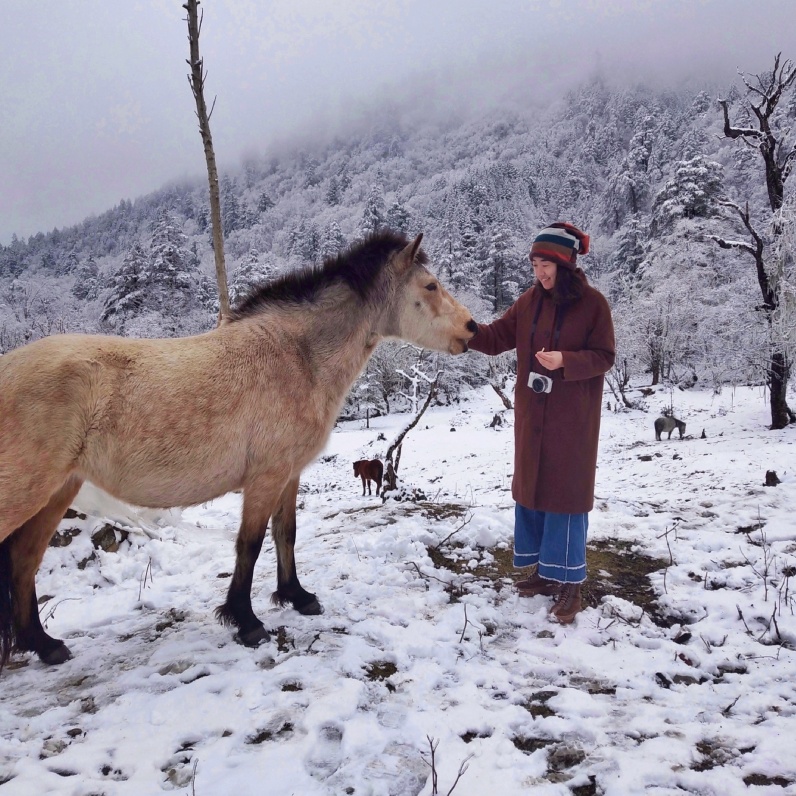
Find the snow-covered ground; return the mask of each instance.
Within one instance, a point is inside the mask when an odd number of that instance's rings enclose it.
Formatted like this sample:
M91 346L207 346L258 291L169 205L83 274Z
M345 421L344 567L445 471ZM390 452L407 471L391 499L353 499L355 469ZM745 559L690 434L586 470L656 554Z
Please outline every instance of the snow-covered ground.
M33 657L17 655L0 678L0 796L148 796L170 790L198 796L432 795L431 742L439 794L449 793L465 760L467 767L452 792L457 796L492 794L796 794L796 521L796 428L768 431L766 398L759 389L674 393L677 415L688 423L688 438L654 441L653 422L669 395L651 395L648 412L604 413L595 511L591 514L590 543L632 571L651 555L656 604L642 609L624 579L602 560L590 573L590 605L569 628L548 621L549 598L518 598L505 565L512 539L512 417L487 387L456 406L429 410L405 441L401 464L403 480L427 494L425 504L363 498L351 461L382 455L408 416L340 424L325 453L307 472L299 498L297 558L300 579L323 602L325 614L311 618L269 604L276 577L273 548L267 543L256 572L254 606L273 638L255 650L240 646L212 616L230 581L240 500L236 494L183 512L135 515L110 506L94 493L79 498L89 518L65 520L60 529L80 529L68 546L49 549L37 582L48 630L67 640L75 657L60 667L46 667ZM119 525L136 524L117 552L95 550L90 537L107 518ZM776 470L782 484L764 487L766 470ZM489 427L498 411L507 422Z

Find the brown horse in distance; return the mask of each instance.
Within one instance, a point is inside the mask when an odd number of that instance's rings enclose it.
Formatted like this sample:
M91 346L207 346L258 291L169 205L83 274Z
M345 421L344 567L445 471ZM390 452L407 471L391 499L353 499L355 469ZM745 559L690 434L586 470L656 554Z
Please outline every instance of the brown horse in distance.
M383 464L378 458L371 460L360 460L353 463L354 472L354 476L360 476L362 480L363 490L363 497L365 494L365 488L367 483L368 494L371 495L371 482L375 482L377 490L376 493L378 497L381 488L383 473Z
M179 339L132 339L94 335L54 335L0 356L0 670L13 649L35 652L45 663L58 664L72 656L64 642L46 634L39 618L35 576L51 536L85 480L120 499L140 506L160 508L201 504L233 490L243 491L242 519L236 542L236 564L225 600L216 613L221 622L236 627L240 642L254 646L269 637L250 603L253 571L270 521L277 557L277 587L271 600L309 615L322 612L318 599L300 585L295 566L296 499L301 471L323 450L348 391L381 339L396 338L455 355L463 353L478 328L467 309L453 299L428 269L420 235L414 240L382 230L318 267L288 275L254 289L226 322L208 333Z

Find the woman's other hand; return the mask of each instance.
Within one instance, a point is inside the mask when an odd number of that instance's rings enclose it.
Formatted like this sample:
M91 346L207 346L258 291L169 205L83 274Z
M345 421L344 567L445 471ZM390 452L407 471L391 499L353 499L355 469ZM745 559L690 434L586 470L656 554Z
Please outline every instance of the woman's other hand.
M561 368L563 365L563 356L561 351L552 351L546 352L542 348L536 355L537 359L542 366L551 371Z

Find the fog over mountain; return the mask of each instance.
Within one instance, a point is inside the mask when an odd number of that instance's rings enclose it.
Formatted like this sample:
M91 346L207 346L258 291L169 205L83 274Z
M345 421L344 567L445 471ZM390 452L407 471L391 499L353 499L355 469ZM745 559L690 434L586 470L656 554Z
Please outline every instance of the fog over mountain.
M218 98L211 124L221 165L234 166L246 155L279 152L279 143L299 135L326 135L355 123L372 124L384 100L404 111L406 101L427 113L483 112L485 108L546 103L597 72L606 78L677 86L686 81L722 80L739 68L752 73L769 67L775 53L796 42L796 20L790 0L631 1L506 0L495 5L471 0L374 4L361 0L278 0L267 5L250 0L222 3L206 0L201 46L209 76L206 90ZM0 131L0 243L70 224L182 177L203 174L202 152L186 76L187 40L180 0L138 0L132 3L109 3L105 0L71 0L43 7L12 0L0 28L0 99L4 116Z

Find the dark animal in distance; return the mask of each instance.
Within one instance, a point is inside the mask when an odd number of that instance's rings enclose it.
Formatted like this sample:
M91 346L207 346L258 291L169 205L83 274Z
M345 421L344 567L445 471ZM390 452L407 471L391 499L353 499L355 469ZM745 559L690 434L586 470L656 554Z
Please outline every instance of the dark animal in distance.
M686 426L685 422L679 420L671 416L661 416L655 420L654 425L656 440L661 441L661 433L668 432L668 439L670 439L672 433L676 428L679 432L680 440L684 437Z
M135 339L96 335L53 335L0 356L0 671L13 649L34 652L46 663L59 664L72 656L64 642L45 633L39 616L35 577L48 543L85 480L124 501L144 507L162 508L200 504L237 489L243 491L242 519L236 542L236 564L224 603L215 611L219 621L235 628L240 642L253 646L270 637L251 606L253 571L270 521L277 559L275 604L291 604L301 614L321 613L319 599L300 585L295 565L296 500L301 472L324 448L347 392L382 339L395 338L449 354L463 354L478 328L469 311L456 301L424 265L429 261L420 247L422 234L413 240L387 230L374 234L316 268L294 273L253 289L225 322L206 334L174 339Z
M381 489L383 473L383 464L378 458L371 460L360 460L353 463L354 476L360 476L362 480L363 490L363 497L365 494L365 489L367 484L368 495L372 494L371 489L371 482L376 482L376 493L378 496Z

